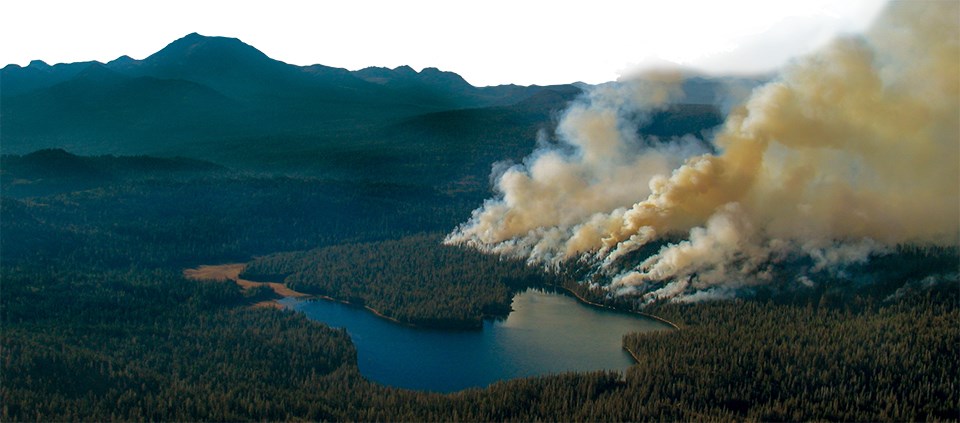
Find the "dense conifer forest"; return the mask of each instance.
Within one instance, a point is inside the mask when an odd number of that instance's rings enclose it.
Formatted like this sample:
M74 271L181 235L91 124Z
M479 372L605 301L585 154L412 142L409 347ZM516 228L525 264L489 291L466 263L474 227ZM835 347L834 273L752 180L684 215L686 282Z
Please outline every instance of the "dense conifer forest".
M105 180L82 179L83 189L51 185L32 195L4 195L0 214L2 342L2 421L97 420L522 420L957 420L960 401L955 357L960 353L960 313L956 281L923 281L904 274L876 289L836 289L789 296L777 293L746 300L663 306L648 311L678 324L681 330L627 336L623 343L640 361L625 374L611 372L555 375L508 381L446 395L384 387L364 380L356 366L356 352L348 336L292 312L248 307L257 300L230 283L190 281L180 276L184 266L251 259L250 275L285 276L289 284L305 291L357 299L409 322L442 319L474 321L479 315L498 314L512 291L528 285L558 282L520 264L440 244L437 232L469 207L427 188L368 185L345 186L337 181L229 173L217 167L192 165L188 173L165 171L164 177L128 169ZM905 269L895 259L948 269L956 262L956 250L903 250L887 258L886 267ZM446 287L443 295L420 295L415 282ZM580 285L567 285L594 301L606 300Z
M821 272L818 285L776 284L744 288L737 300L655 304L644 309L636 296L613 296L599 286L610 279L572 260L549 269L440 243L491 195L489 175L516 166L547 146L575 156L557 140L562 111L584 94L583 85L474 87L455 74L432 68L369 68L358 71L281 63L236 39L189 34L143 60L5 66L0 73L0 122L4 155L0 159L0 421L715 421L719 420L960 421L960 253L956 247L900 246L845 269L857 278ZM568 373L510 380L448 394L406 390L368 382L358 369L357 350L348 333L322 325L294 311L253 306L277 296L265 286L246 290L231 282L186 279L184 268L245 262L244 279L281 282L304 293L365 306L400 324L460 330L509 314L512 295L528 287L558 286L590 305L651 314L674 324L677 330L627 334L622 345L638 362L625 372ZM717 153L708 136L723 122L729 86L748 91L766 78L691 76L678 87L686 101L649 111L617 110L633 121L616 130L647 147ZM619 258L638 263L659 250L664 239Z
M442 236L415 235L397 240L335 246L299 253L276 254L258 259L248 264L242 276L247 279L258 280L282 279L289 287L297 291L319 296L325 296L372 308L387 317L419 326L441 327L480 328L484 317L505 317L509 312L512 295L523 288L548 284L549 275L516 260L507 260L463 248L442 245Z

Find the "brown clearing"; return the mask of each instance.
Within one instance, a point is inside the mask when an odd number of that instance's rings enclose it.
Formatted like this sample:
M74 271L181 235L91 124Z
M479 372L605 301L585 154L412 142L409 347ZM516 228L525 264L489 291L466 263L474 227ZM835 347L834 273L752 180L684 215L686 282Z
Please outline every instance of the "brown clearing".
M231 263L219 265L202 265L194 269L184 269L183 276L188 279L195 280L208 280L223 281L232 280L244 290L266 285L272 288L274 292L283 297L309 297L310 295L295 291L281 283L273 282L257 282L239 278L239 274L245 269L245 263ZM284 309L282 305L275 300L256 302L250 308L271 308ZM362 306L377 316L404 325L415 326L385 315L381 312L368 306ZM319 296L319 298L351 305L350 302L326 296Z
M239 278L239 275L245 267L245 263L230 263L232 264L212 265L203 265L193 269L186 269L182 272L185 278L193 280L210 280L223 281L232 280L244 290L264 285L268 286L277 294L283 297L305 297L309 295L292 290L282 283L274 282L257 282ZM253 308L278 308L282 310L283 306L273 299L269 301L262 301L252 305Z

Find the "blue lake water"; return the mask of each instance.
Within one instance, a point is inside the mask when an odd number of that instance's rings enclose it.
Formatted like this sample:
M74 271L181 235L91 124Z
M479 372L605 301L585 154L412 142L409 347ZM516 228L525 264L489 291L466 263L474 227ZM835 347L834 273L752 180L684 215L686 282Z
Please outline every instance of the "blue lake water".
M358 351L359 370L367 379L389 386L440 392L450 392L472 387L483 387L500 380L572 371L623 370L633 364L632 358L622 347L622 336L628 332L663 330L670 328L657 320L589 307L568 296L539 290L529 290L515 296L512 305L513 310L505 320L485 320L482 330L451 331L413 328L397 324L378 317L364 309L330 301L307 301L288 298L281 301L285 306L304 313L308 318L335 327L345 327Z

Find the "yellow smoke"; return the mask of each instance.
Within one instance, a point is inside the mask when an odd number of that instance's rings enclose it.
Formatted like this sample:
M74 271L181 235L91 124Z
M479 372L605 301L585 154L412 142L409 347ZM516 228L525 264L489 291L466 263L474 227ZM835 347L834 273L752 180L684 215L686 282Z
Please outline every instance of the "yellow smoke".
M653 297L673 297L713 286L764 282L762 266L791 248L816 257L832 255L861 261L869 249L900 244L957 245L960 229L960 1L892 3L867 34L838 39L816 54L792 62L777 80L756 89L744 105L732 111L714 142L721 154L695 154L669 173L662 168L671 161L642 152L625 160L623 145L630 142L618 128L615 109L595 106L610 103L597 99L568 114L560 127L583 153L574 157L546 154L500 179L503 201L492 200L448 238L448 242L469 244L491 251L529 256L532 261L559 260L592 254L606 266L646 243L666 236L689 235L687 240L665 247L637 268L624 270L612 284L620 289L666 282ZM642 200L629 205L624 197L639 194ZM824 253L829 247L841 252Z
M679 73L658 72L646 74L642 78L599 87L567 110L556 131L567 151L553 146L540 149L522 166L511 167L497 178L496 188L504 195L499 200L487 202L459 232L452 234L448 242L465 243L488 248L506 242L498 251L518 248L515 241L525 238L522 255L534 249L554 256L570 236L563 236L551 228L569 228L577 225L595 214L629 206L650 193L648 186L636 183L678 167L687 156L704 153L702 145L682 146L674 145L635 151L639 140L633 127L625 124L621 115L658 109L679 95Z
M625 213L623 227L605 240L608 245L625 239L646 225L660 232L683 230L700 223L723 203L742 202L763 221L770 236L789 237L821 236L842 239L867 237L893 244L909 242L956 244L960 216L958 193L959 134L958 82L960 78L956 2L933 4L914 2L894 5L881 24L885 30L899 32L896 43L881 43L889 37L851 38L836 41L824 51L799 61L785 72L781 80L759 89L742 110L730 118L716 142L724 154L693 158L668 179L654 182L654 194Z

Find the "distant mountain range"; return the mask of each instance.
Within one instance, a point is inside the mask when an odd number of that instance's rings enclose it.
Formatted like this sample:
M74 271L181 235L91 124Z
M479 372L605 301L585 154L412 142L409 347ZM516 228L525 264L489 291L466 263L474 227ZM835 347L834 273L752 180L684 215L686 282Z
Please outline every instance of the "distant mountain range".
M457 74L428 67L419 72L405 65L393 69L374 67L353 71L320 65L297 66L278 61L235 38L204 36L194 33L177 40L141 61L124 56L104 64L96 61L51 65L35 60L27 66L7 65L0 72L0 148L4 154L24 154L41 149L60 148L75 154L146 154L207 160L240 169L302 171L338 178L385 178L435 182L440 175L453 181L487 173L491 162L504 159L519 160L533 149L538 130L551 130L558 112L590 86L584 84L474 87ZM683 106L648 128L661 135L697 133L720 122L720 112L715 106L721 85L713 79L695 78L686 83L688 102L698 106Z
M0 71L4 152L21 153L43 147L64 147L86 153L139 152L162 151L164 145L278 133L308 135L319 132L350 130L425 113L455 109L512 105L545 91L569 94L580 90L571 86L519 86L473 87L457 74L428 67L418 73L406 65L393 69L371 67L353 72L321 65L295 66L275 60L235 38L207 37L195 33L183 37L141 61L124 56L105 64L95 61L52 65L37 60L24 67L9 64Z
M309 94L328 96L332 99L348 97L357 102L408 104L429 108L476 107L510 104L530 96L545 87L508 85L478 88L471 85L457 74L428 67L419 73L405 65L394 69L371 67L356 71L318 65L296 66L272 59L253 47L235 38L202 36L193 32L142 60L136 60L124 55L105 64L95 61L50 65L36 59L24 68L14 64L2 68L2 95L9 97L51 87L72 80L106 83L115 83L131 78L164 79L192 82L211 88L228 97L241 100L293 97L302 97Z

